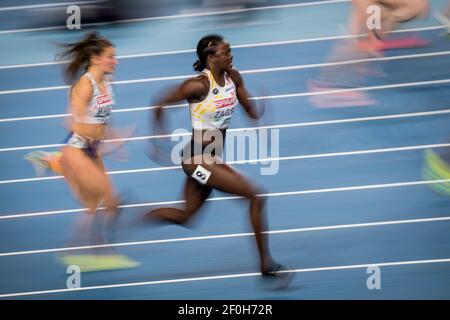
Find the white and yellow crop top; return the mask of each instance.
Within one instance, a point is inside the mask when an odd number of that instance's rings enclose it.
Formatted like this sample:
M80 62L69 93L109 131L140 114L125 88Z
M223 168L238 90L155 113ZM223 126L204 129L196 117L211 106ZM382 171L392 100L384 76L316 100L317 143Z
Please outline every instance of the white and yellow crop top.
M109 82L105 81L106 86L107 90L105 94L101 94L100 90L94 78L90 73L86 73L86 75L89 79L93 87L93 95L88 105L87 111L87 115L81 119L74 117L74 121L77 123L94 124L103 124L107 122L111 116L112 110L115 100L112 88ZM70 91L69 96L70 98Z
M222 87L217 84L211 72L207 68L202 72L208 77L210 85L209 92L205 99L201 102L189 104L191 119L193 129L225 129L229 127L232 115L238 102L235 85L229 75L225 73L225 85Z

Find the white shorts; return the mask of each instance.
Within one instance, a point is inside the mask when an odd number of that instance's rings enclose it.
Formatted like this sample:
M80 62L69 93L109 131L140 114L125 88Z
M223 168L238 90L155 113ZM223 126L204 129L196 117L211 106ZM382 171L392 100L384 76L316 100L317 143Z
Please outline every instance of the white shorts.
M90 144L88 139L77 134L78 133L73 133L67 140L67 145L73 147L83 149L88 149Z

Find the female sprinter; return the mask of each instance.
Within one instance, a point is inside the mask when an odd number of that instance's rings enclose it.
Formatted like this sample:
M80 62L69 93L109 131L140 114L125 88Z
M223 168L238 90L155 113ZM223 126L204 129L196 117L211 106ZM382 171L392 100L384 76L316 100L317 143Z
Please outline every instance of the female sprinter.
M350 90L355 88L365 86L369 76L381 77L385 75L380 65L369 61L382 55L384 50L420 47L428 45L428 41L418 37L395 38L389 39L389 34L401 23L425 16L428 11L428 0L352 0L352 13L349 19L349 27L354 38L338 41L327 59L328 63L336 65L322 68L317 79L309 81L309 89L314 95L310 96L309 100L313 106L320 108L374 106L377 102L364 91ZM351 64L341 63L347 61L357 61L361 62ZM327 95L325 92L338 90Z
M420 47L428 45L430 43L423 39L415 37L411 37L396 39L386 39L388 33L396 29L398 25L415 19L424 17L428 14L429 6L428 0L352 0L354 11L351 20L352 34L364 34L368 32L368 38L358 39L357 46L362 51L381 51L391 49L396 49ZM376 16L370 8L378 8L380 15L379 26L374 25L375 29L367 29L375 20Z
M46 153L40 152L32 154L27 157L37 167L47 167L58 173L63 174L70 187L83 205L87 209L87 213L76 227L75 233L77 237L81 235L90 237L90 244L99 245L105 244L104 234L105 228L115 217L118 211L118 198L106 173L99 149L102 139L113 138L117 135L106 125L111 115L114 99L112 88L107 79L108 75L114 72L117 64L114 46L110 41L95 33L90 33L82 41L64 45L64 51L61 57L67 57L71 60L66 69L66 78L73 83L69 91L69 105L72 116L69 126L71 131L64 146L59 153ZM122 255L112 254L99 254L93 255L65 255L62 260L69 265L79 265L82 271L88 271L107 270L134 267L138 264ZM106 207L106 213L96 211L99 206ZM75 80L81 71L85 72L76 82Z
M196 213L208 197L213 189L241 196L248 200L250 219L254 232L259 253L261 273L265 276L273 276L285 284L290 275L287 271L279 273L284 267L272 260L265 233L264 200L257 196L257 189L239 173L220 159L218 155L223 148L226 132L237 104L241 104L252 119L258 119L260 115L253 104L248 98L248 94L240 74L237 70L232 68L232 56L229 43L222 37L218 35L210 35L201 39L197 46L197 54L199 59L194 65L195 70L201 73L198 76L187 80L156 103L155 122L155 127L164 132L162 120L163 106L184 100L189 102L193 132L192 140L184 148L182 154L182 167L187 177L184 188L186 204L184 209L168 208L159 208L149 212L148 217L157 221L166 221L178 224L184 224Z

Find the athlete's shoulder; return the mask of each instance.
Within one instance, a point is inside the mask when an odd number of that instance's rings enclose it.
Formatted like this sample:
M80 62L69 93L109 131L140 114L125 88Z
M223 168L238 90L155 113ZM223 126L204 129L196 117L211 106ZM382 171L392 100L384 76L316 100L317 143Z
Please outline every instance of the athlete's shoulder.
M237 69L233 68L232 68L228 70L227 73L231 79L232 79L236 86L240 86L238 85L242 84L242 77L240 73Z
M79 80L74 83L71 88L71 93L76 95L84 100L87 100L91 98L93 94L93 87L90 80L87 76L82 76Z
M230 77L234 77L239 76L240 78L240 72L235 68L231 68L226 71L227 73Z
M183 82L183 86L186 86L197 89L198 90L204 90L209 88L209 79L207 75L203 73L200 74L194 77L188 79Z
M180 88L183 93L183 96L187 98L189 102L193 101L202 100L208 94L209 90L209 80L206 75L200 73L199 75L191 78L184 81Z

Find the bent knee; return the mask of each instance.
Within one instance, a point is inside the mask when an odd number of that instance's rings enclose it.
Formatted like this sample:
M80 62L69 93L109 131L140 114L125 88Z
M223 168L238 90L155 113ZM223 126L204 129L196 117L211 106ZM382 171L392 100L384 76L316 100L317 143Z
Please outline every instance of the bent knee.
M118 210L120 201L119 200L117 197L108 197L103 203L107 210L107 211L111 212L115 212Z
M257 207L262 208L266 205L266 197L256 195L252 195L254 196L249 197L249 200L252 205L256 205Z
M170 220L171 222L179 225L183 225L187 223L191 218L193 216L193 212L185 211L184 211L179 214L170 218Z
M414 1L408 0L408 3L400 7L392 12L392 17L393 15L394 20L402 23L406 22L422 17L426 16L428 13L428 2L424 0L420 0Z

